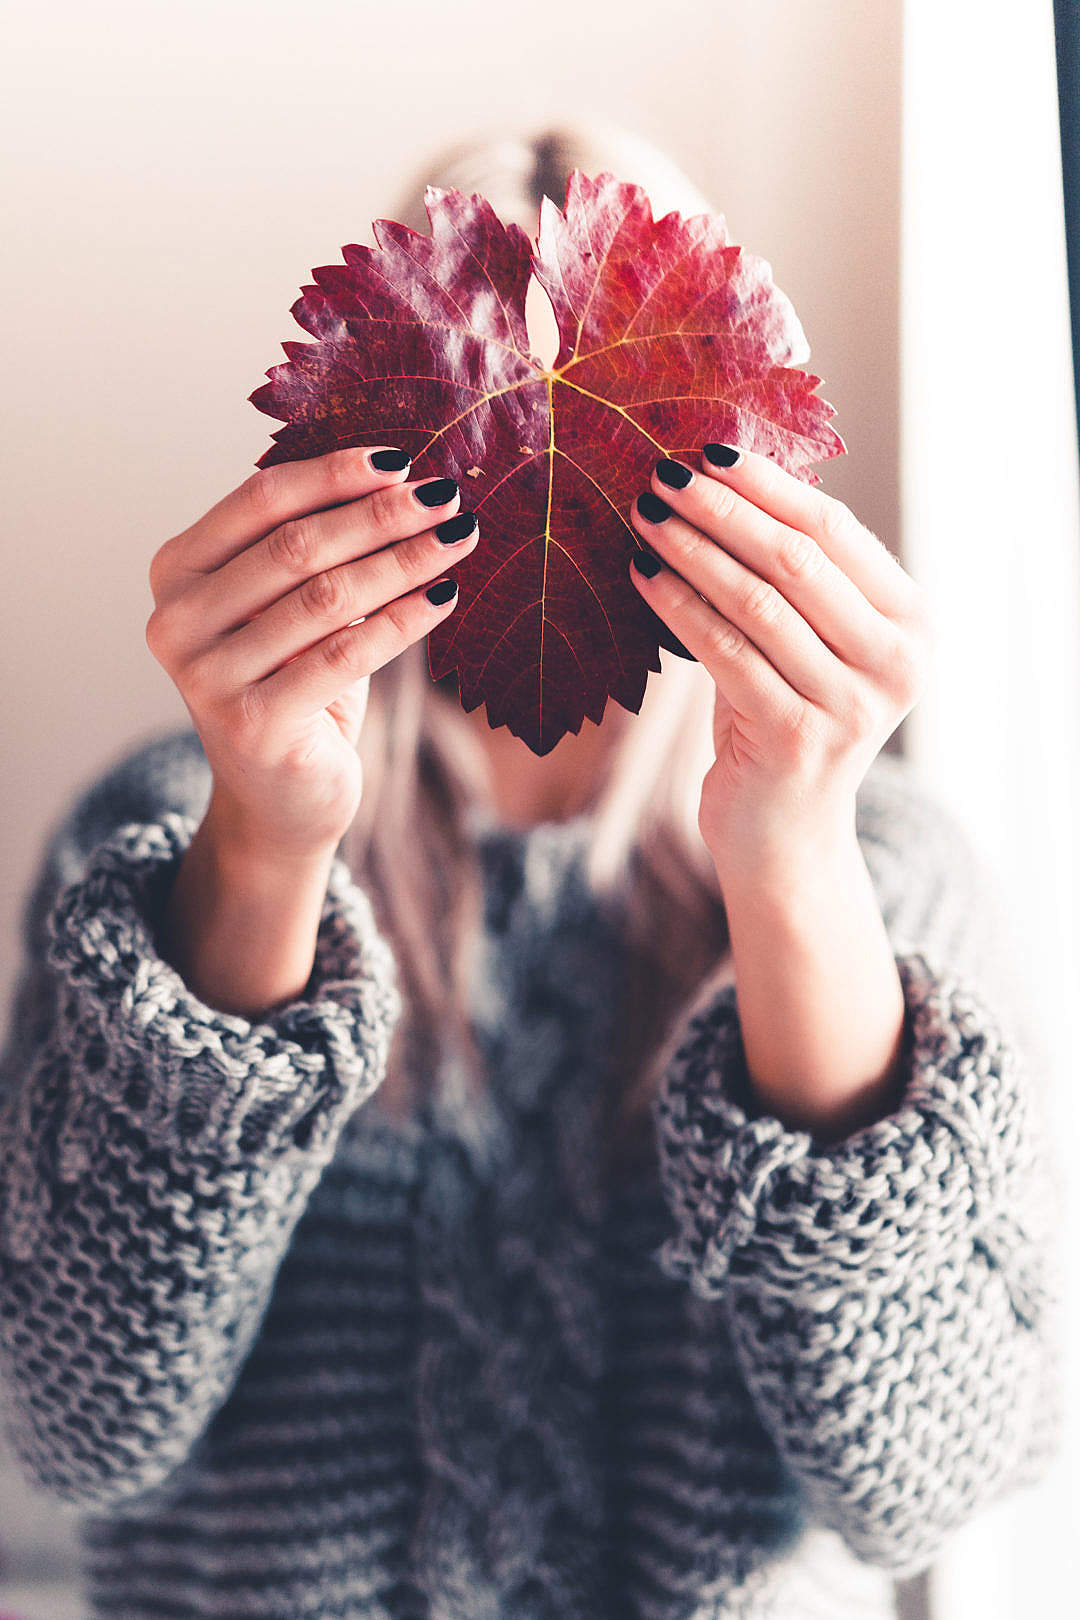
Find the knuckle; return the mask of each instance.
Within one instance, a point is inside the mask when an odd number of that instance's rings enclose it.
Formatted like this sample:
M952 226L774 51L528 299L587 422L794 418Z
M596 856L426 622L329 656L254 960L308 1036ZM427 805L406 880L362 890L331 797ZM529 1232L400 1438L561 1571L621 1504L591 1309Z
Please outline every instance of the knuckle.
M414 545L394 544L385 549L384 564L394 573L389 589L396 598L402 591L413 588L419 579L425 577L429 566L430 549L423 542Z
M884 662L889 691L902 703L912 704L919 699L925 686L927 661L923 647L913 636L901 633L893 638Z
M747 644L746 639L736 627L724 618L717 616L707 632L707 644L710 652L720 659L726 661L739 657L743 652Z
M297 595L303 615L320 619L337 617L346 611L348 603L347 584L338 570L327 570L313 575L304 582Z
M816 518L817 527L826 542L842 540L846 537L856 520L848 507L836 498L825 494L819 494Z
M868 739L876 733L881 723L881 718L878 705L862 686L855 686L848 693L844 708L844 726L846 738Z
M352 447L328 453L323 460L323 473L329 490L343 502L355 500L357 496L356 488L358 471L366 465L364 451Z
M267 522L272 522L275 514L279 510L285 494L286 484L290 476L289 463L277 463L257 471L247 479L244 487L248 503L255 515Z
M195 707L206 709L212 706L218 695L218 683L216 673L210 661L206 656L192 659L183 672L182 685L184 695Z
M772 625L782 616L785 606L784 600L774 586L766 580L753 576L740 589L738 595L738 609L756 624Z
M397 486L392 486L372 492L364 500L364 518L366 523L377 536L393 539L401 536L403 526L402 521L400 499L397 493Z
M151 592L156 601L164 594L172 571L174 552L174 541L168 540L161 545L151 558L148 570L148 579Z
M311 519L305 516L285 522L270 533L266 541L267 549L271 562L290 573L303 574L311 571L317 548L317 535Z
M798 530L781 525L775 552L778 565L789 579L804 581L813 579L819 572L824 563L824 558L820 549L810 537Z
M804 700L790 705L777 716L777 731L789 758L799 760L816 756L820 748L822 728L819 711Z
M721 522L725 522L733 517L739 504L739 498L733 490L721 483L715 482L710 489L711 503L711 509L713 516Z
M267 692L260 682L253 682L244 687L239 693L237 701L237 714L242 731L252 733L258 730L264 723L267 711Z
M691 569L700 564L707 570L716 565L718 554L718 547L716 542L699 531L692 529L680 537L684 558Z
M146 644L153 657L161 664L167 656L168 639L163 610L159 607L155 607L148 618L145 629Z
M352 674L358 662L358 652L363 640L355 634L358 627L347 627L326 639L322 645L322 656L327 667L336 674Z
M410 639L414 633L412 627L413 615L410 609L410 605L404 598L398 598L387 604L382 611L388 621L403 638Z

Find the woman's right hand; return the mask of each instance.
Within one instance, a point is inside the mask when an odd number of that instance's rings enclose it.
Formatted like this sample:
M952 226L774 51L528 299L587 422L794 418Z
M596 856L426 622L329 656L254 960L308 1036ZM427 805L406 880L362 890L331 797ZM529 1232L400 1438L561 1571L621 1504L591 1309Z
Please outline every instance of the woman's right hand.
M353 448L261 469L155 553L148 572L155 605L146 627L147 646L178 688L204 746L214 783L209 815L232 846L299 861L332 853L358 809L363 785L358 746L371 673L425 635L453 609L457 594L436 605L425 589L478 542L476 515L458 512L460 491L450 479L402 482L408 467L382 472L371 464L372 447ZM450 533L472 524L464 539L441 542L437 529L457 514ZM429 507L418 498L424 490L448 497Z

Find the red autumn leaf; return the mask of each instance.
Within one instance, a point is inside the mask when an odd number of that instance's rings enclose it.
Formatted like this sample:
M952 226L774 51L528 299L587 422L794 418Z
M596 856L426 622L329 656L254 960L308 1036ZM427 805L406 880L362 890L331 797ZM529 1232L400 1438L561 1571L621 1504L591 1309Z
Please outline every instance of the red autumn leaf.
M490 726L505 725L542 756L586 717L599 723L609 696L635 714L671 633L638 593L627 570L636 539L629 508L661 455L697 462L702 443L717 439L763 453L811 485L821 482L808 466L846 451L829 423L836 410L814 393L822 379L795 368L810 355L803 328L764 260L729 242L722 215L670 213L655 222L645 190L605 173L592 179L573 171L563 211L545 196L536 247L518 225L503 225L483 196L428 186L429 237L388 219L373 222L378 247L346 245L343 264L318 268L290 311L315 343L284 342L287 358L249 398L258 409L286 423L257 466L320 455L342 446L394 444L414 456L409 477L451 476L461 484L461 508L478 511L480 542L456 567L459 603L428 635L429 669L436 680L455 671L465 711L484 701ZM550 371L531 356L524 311L530 275L535 275L553 305L561 343Z

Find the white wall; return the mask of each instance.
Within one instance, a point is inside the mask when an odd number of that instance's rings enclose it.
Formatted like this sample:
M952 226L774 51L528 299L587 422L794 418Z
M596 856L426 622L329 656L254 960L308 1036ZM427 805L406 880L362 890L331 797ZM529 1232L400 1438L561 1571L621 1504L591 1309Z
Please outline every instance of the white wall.
M343 242L372 242L370 219L393 214L400 182L445 141L495 126L591 111L631 126L666 146L727 216L733 238L766 257L800 315L849 455L823 469L824 484L890 545L897 547L897 397L899 0L754 0L671 0L660 10L639 0L548 0L534 11L481 0L400 0L381 6L293 0L65 3L22 8L5 24L2 129L4 218L0 295L4 334L3 525L3 844L0 850L0 994L12 984L15 915L46 829L73 792L139 736L187 718L178 696L143 644L151 601L145 573L153 550L250 473L275 424L246 402L287 339L304 337L287 312L314 265L336 262ZM13 1534L24 1492L0 1482L0 1537Z

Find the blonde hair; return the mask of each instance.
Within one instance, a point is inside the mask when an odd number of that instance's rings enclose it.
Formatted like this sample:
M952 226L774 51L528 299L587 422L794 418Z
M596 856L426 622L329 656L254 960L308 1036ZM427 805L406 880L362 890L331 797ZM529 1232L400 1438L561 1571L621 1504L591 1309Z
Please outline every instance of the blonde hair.
M460 708L455 680L431 681L424 642L408 649L374 674L359 748L364 769L363 803L340 852L369 892L398 962L405 1008L391 1049L390 1072L405 1096L415 1099L452 1039L480 1084L482 1064L465 1013L483 898L468 812L488 796L490 767L475 725ZM621 729L598 781L588 785L589 836L585 857L586 878L601 905L618 899L629 952L618 1044L603 1091L609 1169L632 1166L648 1151L647 1106L655 1084L654 1064L671 1016L727 950L727 929L716 874L696 824L702 779L712 760L713 682L701 665L664 651L661 672L650 675L640 712ZM553 126L529 137L515 131L462 142L426 165L391 217L425 234L431 230L423 198L426 184L484 195L505 223L514 221L535 237L543 195L563 208L568 178L575 167L592 176L605 171L645 187L656 219L675 208L689 215L712 207L674 163L641 137L606 123Z

